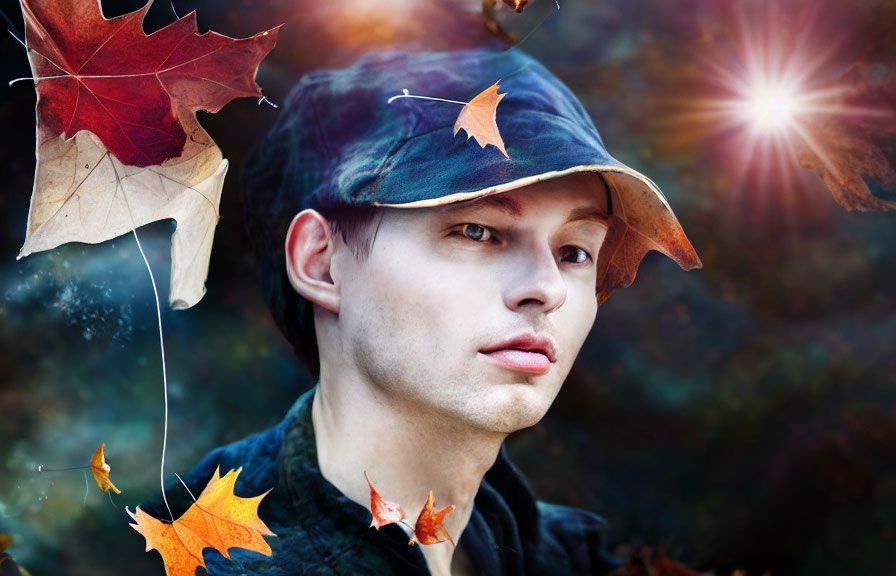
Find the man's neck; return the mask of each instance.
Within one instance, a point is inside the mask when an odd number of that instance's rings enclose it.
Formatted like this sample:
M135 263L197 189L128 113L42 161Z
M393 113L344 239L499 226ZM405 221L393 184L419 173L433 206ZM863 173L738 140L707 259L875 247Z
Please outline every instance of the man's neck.
M443 525L456 543L471 516L474 499L484 475L496 459L505 435L471 429L435 415L416 412L410 407L383 396L361 382L324 382L322 378L313 402L312 411L319 465L323 476L349 498L369 508L370 492L364 476L366 470L377 491L387 500L400 504L407 517L404 521L413 526L427 499L430 489L434 493L436 510L452 504L457 508L444 519ZM431 572L437 575L449 575L454 548L450 542L421 547Z

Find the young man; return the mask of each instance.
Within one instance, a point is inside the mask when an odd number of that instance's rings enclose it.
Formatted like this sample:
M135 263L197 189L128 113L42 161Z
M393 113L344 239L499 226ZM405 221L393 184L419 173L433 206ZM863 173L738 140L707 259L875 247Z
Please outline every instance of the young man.
M290 97L275 127L246 163L243 183L248 229L256 249L267 299L278 323L320 381L300 398L279 427L210 453L185 479L195 494L216 470L243 467L236 494L251 497L272 488L260 506L260 515L275 534L272 557L231 549L234 563L209 550L205 556L210 574L601 574L616 565L604 551L603 522L591 513L537 502L501 449L507 434L538 423L552 403L594 321L599 303L616 288L629 285L646 250L659 249L688 270L700 263L662 195L648 179L610 158L580 103L556 78L522 52L469 51L433 54L386 53L366 56L349 69L308 74ZM438 507L455 505L443 524L456 543L408 546L409 536L398 523L371 529L370 496L365 471L381 495L402 505L412 524L432 489ZM465 102L500 79L503 98L496 116L508 155L453 135L460 104L410 98L388 99L406 89L412 94Z

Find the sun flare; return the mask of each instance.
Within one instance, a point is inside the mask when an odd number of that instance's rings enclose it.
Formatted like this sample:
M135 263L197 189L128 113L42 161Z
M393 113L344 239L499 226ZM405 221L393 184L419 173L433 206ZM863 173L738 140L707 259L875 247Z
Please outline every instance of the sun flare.
M772 130L784 130L791 126L798 111L798 102L794 88L779 84L770 84L764 81L757 81L753 86L748 96L743 103L743 112L754 129L761 132Z

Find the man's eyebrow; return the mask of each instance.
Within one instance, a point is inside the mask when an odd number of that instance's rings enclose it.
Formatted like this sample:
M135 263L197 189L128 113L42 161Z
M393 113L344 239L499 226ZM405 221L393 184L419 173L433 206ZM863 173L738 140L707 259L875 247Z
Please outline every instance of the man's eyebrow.
M455 203L451 207L458 209L463 209L494 208L500 211L514 216L518 216L522 215L522 209L519 202L513 198L504 194L496 194L468 201Z
M610 219L608 214L605 211L591 207L582 207L571 211L567 218L568 222L580 221L582 220L593 221L604 224L608 223Z

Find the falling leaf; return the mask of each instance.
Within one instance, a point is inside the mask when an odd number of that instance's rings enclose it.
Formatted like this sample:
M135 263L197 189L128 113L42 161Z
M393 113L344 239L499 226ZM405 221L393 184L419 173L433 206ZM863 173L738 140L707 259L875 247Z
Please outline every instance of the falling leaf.
M500 80L477 95L463 107L457 118L454 128L454 136L463 128L468 134L467 139L473 136L483 149L490 144L498 148L505 157L509 159L496 123L496 110L499 103L508 93L498 94Z
M195 11L147 37L142 30L142 23L151 3L132 13L110 19L104 18L97 0L22 0L28 53L38 92L38 121L50 134L71 137L81 130L87 130L98 136L108 150L125 165L140 166L158 165L167 159L179 156L188 136L185 128L198 109L216 112L234 97L262 97L253 77L261 60L275 45L278 29L268 30L247 39L237 40L211 32L198 35Z
M98 485L103 492L107 492L111 490L117 494L121 494L121 491L109 480L110 466L106 463L104 455L104 442L98 448L91 459L90 468Z
M597 296L599 304L603 304L614 290L630 286L634 280L643 257L650 250L657 250L673 259L684 271L701 267L702 263L671 210L665 205L658 192L646 189L643 183L626 174L606 173L605 177L610 185L610 197L612 208L608 230L597 261Z
M644 547L631 553L627 564L613 571L609 576L702 576L698 573L683 565L672 560L661 551L648 547Z
M454 542L447 530L443 527L442 522L447 515L454 510L455 506L453 505L448 506L434 513L434 496L431 490L429 496L417 520L414 530L414 534L408 544L413 545L417 542L426 545L438 543L447 540L454 544Z
M224 177L228 166L220 150L198 123L192 120L190 137L182 157L164 162L161 166L137 167L126 166L108 152L96 136L86 131L79 132L73 139L65 140L61 136L41 138L38 155L41 159L37 168L25 242L17 258L75 241L97 243L111 239L148 223L172 217L179 223L171 239L172 249L169 301L175 309L189 308L203 297Z
M517 12L523 12L530 0L504 0L504 3L512 8Z
M12 564L7 564L4 574L24 576L30 576L30 573L24 568L13 561L9 555L4 553L7 548L11 546L12 542L12 538L9 535L0 533L0 567L9 560Z
M0 533L0 565L2 565L9 557L4 553L7 548L12 544L12 540L10 536L6 534Z
M874 78L878 67L856 64L847 71L839 83L837 92L844 94L841 107L863 111L856 115L841 114L807 123L805 139L801 141L797 149L798 160L802 166L816 172L830 191L838 204L851 211L896 211L896 163L893 159L896 151L896 112L892 104L896 96L896 70L892 70L882 79Z
M404 519L405 515L400 506L396 503L384 500L374 488L365 469L364 474L370 489L370 495L371 501L370 508L372 515L371 527L378 529L383 526L394 523L399 522Z
M202 552L207 547L213 548L229 559L228 549L236 547L270 555L272 550L262 536L275 536L257 515L258 505L268 492L252 498L242 498L234 495L234 485L242 468L228 472L222 479L217 469L202 493L184 514L172 523L159 521L137 507L135 512L127 511L137 523L130 525L145 537L147 543L146 552L155 549L161 554L168 576L194 576L196 567L205 567Z
M212 32L198 35L194 12L147 37L140 26L150 4L133 13L106 20L96 0L22 0L28 52L38 94L37 167L25 241L18 258L70 242L100 243L156 220L174 218L179 225L172 238L172 268L169 300L173 308L188 308L200 300L203 294L227 161L194 116L197 110L218 111L233 97L261 95L253 79L260 61L275 45L278 28L238 41Z

